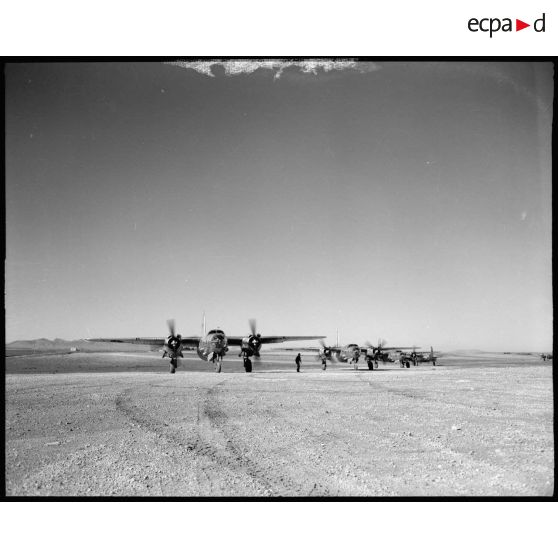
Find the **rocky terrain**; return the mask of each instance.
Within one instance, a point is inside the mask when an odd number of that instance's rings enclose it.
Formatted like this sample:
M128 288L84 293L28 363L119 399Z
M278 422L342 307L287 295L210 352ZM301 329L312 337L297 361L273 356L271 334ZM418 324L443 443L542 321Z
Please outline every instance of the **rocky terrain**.
M215 374L191 354L186 357L176 375L167 374L167 364L156 354L78 354L16 357L7 358L6 393L6 490L8 496L238 496L250 497L357 496L551 496L554 489L552 367L547 364L454 367L425 365L403 370L391 364L372 372L336 365L323 372L309 356L303 363L303 373L296 374L291 356L272 355L251 374L244 374L238 359L231 357L222 374Z

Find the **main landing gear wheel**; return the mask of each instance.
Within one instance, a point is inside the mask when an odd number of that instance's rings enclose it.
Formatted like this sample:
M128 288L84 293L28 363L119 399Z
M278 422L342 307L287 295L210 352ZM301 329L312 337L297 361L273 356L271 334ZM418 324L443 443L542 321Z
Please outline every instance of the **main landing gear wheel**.
M373 370L374 368L374 363L370 361L369 363L368 361L368 368L369 370Z
M171 359L170 364L170 373L173 374L174 374L177 367L177 359Z
M252 363L250 359L248 358L247 357L244 361L244 364L245 372L248 373L252 372Z
M323 368L321 369L325 371L327 367L327 366L325 362L323 362L321 367Z
M222 364L221 360L216 360L215 363L215 370L218 374L219 373L221 372L221 368Z
M404 364L406 364L406 368L410 368L410 362L408 361Z

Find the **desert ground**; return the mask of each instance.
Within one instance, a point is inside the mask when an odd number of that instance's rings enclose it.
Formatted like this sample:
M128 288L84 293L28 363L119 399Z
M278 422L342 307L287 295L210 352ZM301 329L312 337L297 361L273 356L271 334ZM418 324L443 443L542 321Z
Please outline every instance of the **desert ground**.
M322 372L314 355L303 353L302 372L296 374L293 351L264 353L251 374L244 373L240 359L231 350L220 375L193 353L187 353L175 375L168 373L168 362L154 352L84 352L7 350L5 385L6 411L5 439L7 496L196 497L267 497L552 496L554 489L553 401L552 364L531 356L495 354L449 355L434 367L429 362L406 370L390 362L371 372L362 364L358 370L337 362Z

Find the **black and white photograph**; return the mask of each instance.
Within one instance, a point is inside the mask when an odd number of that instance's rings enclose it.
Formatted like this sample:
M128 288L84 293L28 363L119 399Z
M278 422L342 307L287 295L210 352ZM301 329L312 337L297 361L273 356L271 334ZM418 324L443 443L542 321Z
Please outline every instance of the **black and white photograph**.
M15 61L5 63L5 493L8 497L104 499L320 499L552 497L554 493L552 231L552 181L553 63L539 60L387 60L334 58L217 58Z

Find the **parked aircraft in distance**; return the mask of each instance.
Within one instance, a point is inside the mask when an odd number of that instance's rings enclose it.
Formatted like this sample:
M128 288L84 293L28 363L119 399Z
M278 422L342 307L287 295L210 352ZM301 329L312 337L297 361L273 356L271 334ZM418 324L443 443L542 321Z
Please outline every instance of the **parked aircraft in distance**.
M252 370L250 356L259 357L260 349L263 344L303 340L324 339L326 336L266 336L256 333L256 320L250 320L251 334L243 337L227 337L222 329L213 329L205 334L205 317L204 319L203 335L199 337L184 337L176 333L174 320L167 320L170 335L166 338L150 338L146 337L126 338L100 338L86 339L91 342L106 342L140 344L163 349L163 358L170 357L170 372L175 373L179 360L183 355L182 351L188 348L195 348L199 357L205 361L213 363L216 372L221 372L223 358L229 350L229 346L241 347L239 356L244 356L244 367L247 372Z
M395 359L391 357L390 352L395 351L400 353L404 349L415 349L415 347L390 347L386 346L386 339L378 339L378 344L375 346L368 342L360 350L365 354L369 369L378 368L379 362L380 361L384 363L391 362L395 362Z
M364 348L355 343L351 343L340 347L339 342L333 346L327 346L321 341L322 348L319 355L323 359L334 360L351 364L357 370L360 356L364 354L369 369L378 368L378 361L387 362L395 362L389 355L389 351L399 349L406 349L410 347L385 347L385 340L378 340L378 346L374 346L368 342Z
M550 360L554 359L553 358L553 353L543 353L539 356L541 357L543 361Z
M319 351L319 356L322 360L322 366L325 370L325 360L332 360L340 362L346 362L354 366L355 371L358 369L358 361L361 354L361 349L358 344L352 343L342 346L337 345L331 346L326 346L324 342L320 341L322 347Z
M412 352L408 353L400 352L399 358L400 366L409 368L411 363L416 367L419 363L428 362L432 362L433 366L436 366L436 362L438 357L434 352L431 345L430 352L418 352L415 350L419 347L413 347Z

